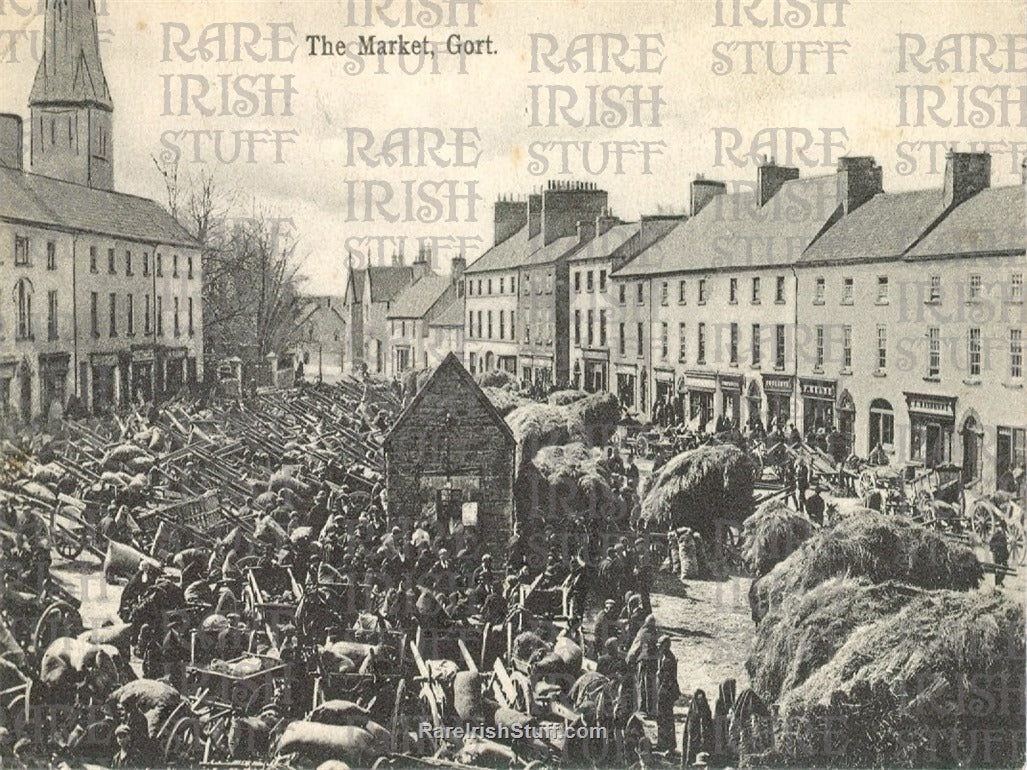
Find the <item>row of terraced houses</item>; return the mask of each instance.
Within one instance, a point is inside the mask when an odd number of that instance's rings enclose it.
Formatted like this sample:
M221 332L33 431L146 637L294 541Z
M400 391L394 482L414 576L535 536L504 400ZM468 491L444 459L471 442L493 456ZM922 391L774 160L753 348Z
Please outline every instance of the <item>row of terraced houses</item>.
M691 183L688 214L622 222L610 213L608 194L591 183L551 183L541 192L495 202L494 246L467 267L459 259L451 276L438 276L423 263L372 268L351 279L348 297L352 360L388 377L435 364L453 350L473 374L501 368L526 383L614 392L627 409L649 417L657 410L693 427L712 428L720 421L797 427L801 432L837 428L861 457L880 447L896 462L961 465L967 480L991 488L1024 467L1023 280L1026 234L1024 185L991 188L991 158L985 153L952 153L940 188L887 194L880 166L870 157L843 157L835 173L805 178L795 169L764 161L748 189L728 190L726 184L700 177Z

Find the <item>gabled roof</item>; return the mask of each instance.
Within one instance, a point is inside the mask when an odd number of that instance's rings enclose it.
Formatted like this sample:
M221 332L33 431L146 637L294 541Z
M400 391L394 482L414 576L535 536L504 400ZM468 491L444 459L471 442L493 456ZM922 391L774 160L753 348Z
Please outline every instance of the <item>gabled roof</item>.
M841 214L841 194L836 174L787 181L763 207L758 206L755 191L717 195L697 215L677 225L665 236L614 273L615 277L634 277L694 271L699 272L728 269L757 268L793 264L810 244Z
M153 200L111 191L93 188L14 169L0 167L0 219L75 232L89 233L122 239L199 249L199 245L166 210Z
M472 274L498 270L516 269L525 263L527 258L542 245L541 235L532 239L528 238L528 226L526 225L515 234L489 249L465 269L465 274Z
M301 304L301 312L304 313L301 324L305 323L311 319L316 314L323 311L338 318L338 320L344 324L346 323L345 319L339 311L339 307L343 304L343 298L323 296L318 297L306 296L301 296L296 299ZM329 299L335 300L335 304L329 305L327 301Z
M461 298L454 296L451 302L442 309L440 311L434 320L429 321L429 327L455 327L462 328L464 324L464 319L465 305Z
M612 227L605 233L590 240L570 257L569 261L575 262L609 257L632 238L639 230L639 223L635 222L616 225Z
M521 264L528 267L544 265L553 263L575 251L581 246L577 235L557 239L545 246L540 246L524 258Z
M396 265L387 266L372 266L366 269L369 285L371 302L390 302L396 299L400 292L410 284L414 277L413 267Z
M910 260L963 255L992 254L1023 254L1027 245L1027 227L1025 223L1025 186L1017 185L983 190L954 208L906 255Z
M935 189L890 194L881 192L855 210L842 217L808 248L799 261L803 264L825 264L901 257L945 212L942 191Z
M470 395L476 399L497 426L501 426L502 431L511 446L516 446L516 440L509 426L469 373L451 351L436 368L424 385L418 390L411 401L398 417L385 437L384 446L388 450L393 435L398 432L416 411L432 389L433 382L444 374L453 373L468 388Z
M424 317L453 285L449 277L430 273L414 281L400 292L388 313L386 318L419 319Z

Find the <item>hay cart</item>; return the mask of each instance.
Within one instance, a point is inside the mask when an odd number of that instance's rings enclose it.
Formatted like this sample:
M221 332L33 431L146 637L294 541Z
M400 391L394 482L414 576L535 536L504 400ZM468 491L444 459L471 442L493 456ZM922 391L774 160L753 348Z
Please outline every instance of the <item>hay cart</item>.
M1001 526L1005 529L1009 553L1009 567L1022 567L1027 565L1027 544L1025 544L1025 521L1023 500L1012 493L997 491L991 495L973 500L969 507L967 518L968 527L979 543L987 547L997 528Z
M271 644L276 647L280 647L282 641L279 630L283 625L293 622L298 604L303 596L303 590L288 567L248 567L246 571L246 586L242 592L249 616L259 624L265 631Z

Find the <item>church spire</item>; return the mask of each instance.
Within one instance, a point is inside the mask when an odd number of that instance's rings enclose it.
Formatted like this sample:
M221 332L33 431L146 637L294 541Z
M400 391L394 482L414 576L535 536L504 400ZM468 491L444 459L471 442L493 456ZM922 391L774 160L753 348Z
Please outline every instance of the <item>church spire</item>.
M91 106L110 112L114 109L100 58L95 0L45 0L44 47L28 102L31 107L43 105Z

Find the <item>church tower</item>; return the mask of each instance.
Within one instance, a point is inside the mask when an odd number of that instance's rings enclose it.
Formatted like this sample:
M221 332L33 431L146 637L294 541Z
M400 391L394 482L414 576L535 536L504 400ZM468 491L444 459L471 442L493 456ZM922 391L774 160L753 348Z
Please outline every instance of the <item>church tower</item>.
M113 146L112 123L113 104L100 59L97 22L96 0L45 0L45 16L43 52L30 95L31 125L31 169L35 173L101 189L113 190Z

